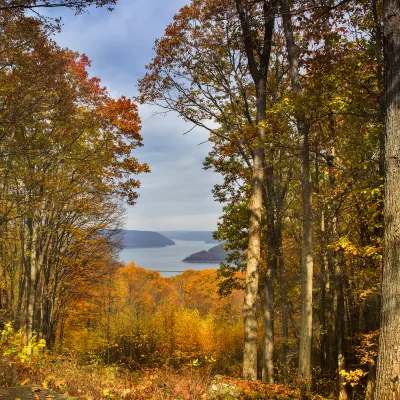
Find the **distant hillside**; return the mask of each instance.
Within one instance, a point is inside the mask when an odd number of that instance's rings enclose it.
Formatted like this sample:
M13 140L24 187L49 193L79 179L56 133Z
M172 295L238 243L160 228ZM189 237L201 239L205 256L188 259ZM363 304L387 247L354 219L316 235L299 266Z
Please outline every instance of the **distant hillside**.
M207 251L204 250L193 254L183 260L183 262L194 263L212 262L219 263L225 261L227 255L227 251L222 248L222 244L220 244L214 247L213 247Z
M165 231L159 233L173 240L199 241L203 241L207 243L217 243L219 242L214 239L213 240L212 232L210 231Z
M123 248L148 248L165 247L171 245L175 245L175 242L159 233L155 232L147 231L125 230L123 233Z

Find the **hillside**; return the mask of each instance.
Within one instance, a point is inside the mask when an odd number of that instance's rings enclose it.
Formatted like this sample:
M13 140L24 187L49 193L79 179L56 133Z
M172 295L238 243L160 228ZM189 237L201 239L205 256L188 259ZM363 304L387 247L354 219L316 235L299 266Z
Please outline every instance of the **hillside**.
M192 263L214 262L217 263L224 262L227 255L227 251L222 248L222 244L220 244L214 247L213 247L207 251L204 250L193 254L184 259L183 262Z
M123 233L123 248L153 248L164 247L172 245L176 245L174 241L156 232L148 231L125 230Z
M212 231L165 231L159 233L170 239L174 240L197 241L203 241L207 243L217 243L217 241L213 238Z

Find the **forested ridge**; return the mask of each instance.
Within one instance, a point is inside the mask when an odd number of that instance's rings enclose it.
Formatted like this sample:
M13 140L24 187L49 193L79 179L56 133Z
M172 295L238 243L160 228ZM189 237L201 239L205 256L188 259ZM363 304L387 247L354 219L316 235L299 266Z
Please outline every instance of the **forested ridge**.
M54 40L60 21L40 13L47 8L69 7L82 14L92 6L112 9L119 6L116 0L72 1L0 0L0 352L0 387L36 384L87 399L207 399L315 398L400 400L400 219L399 159L400 155L400 4L398 0L303 0L188 0L155 43L154 54L138 84L138 97L112 97L99 78L90 76L88 56L60 47ZM214 186L213 195L224 206L213 238L223 243L228 256L217 270L187 271L170 279L131 263L124 265L118 262L126 204L136 204L141 175L152 168L135 157L135 149L143 145L138 103L152 105L208 132L212 149L204 161L204 168L220 174L223 182Z

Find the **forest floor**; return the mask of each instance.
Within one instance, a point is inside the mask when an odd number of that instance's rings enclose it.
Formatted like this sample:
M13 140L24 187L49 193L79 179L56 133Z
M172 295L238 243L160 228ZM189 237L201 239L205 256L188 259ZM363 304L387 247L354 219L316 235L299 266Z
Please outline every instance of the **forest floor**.
M0 365L0 386L16 386L25 385L26 389L17 388L10 390L0 389L0 399L20 400L41 399L51 400L66 399L105 400L109 399L120 400L143 400L147 399L160 400L172 399L179 400L192 400L221 399L230 400L239 399L246 400L265 399L288 400L301 398L299 391L283 385L265 385L258 381L250 381L229 377L213 375L210 371L193 368L188 368L178 371L171 369L143 369L139 371L133 372L117 366L106 366L99 363L84 365L71 358L56 356L49 357L34 365ZM310 396L313 400L324 399L319 396Z

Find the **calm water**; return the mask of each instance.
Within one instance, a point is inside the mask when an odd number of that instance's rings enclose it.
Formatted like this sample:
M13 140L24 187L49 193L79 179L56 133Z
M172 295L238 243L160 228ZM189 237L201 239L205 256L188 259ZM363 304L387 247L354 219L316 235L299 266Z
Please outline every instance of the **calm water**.
M183 259L196 252L203 250L207 250L217 245L215 243L209 244L199 241L190 241L174 240L176 244L173 246L169 246L162 248L151 248L129 249L124 249L120 254L120 261L127 263L132 261L138 266L150 270L158 270L162 276L167 277L174 276L187 269L198 270L218 268L219 264L217 263L186 263L182 262Z

